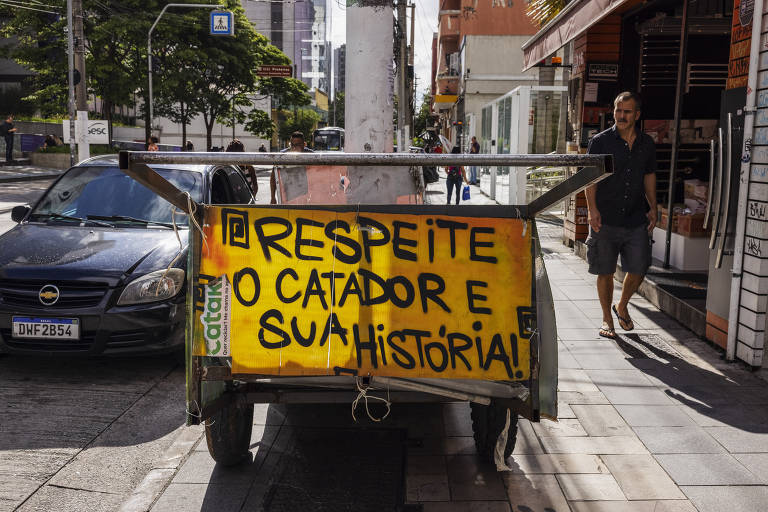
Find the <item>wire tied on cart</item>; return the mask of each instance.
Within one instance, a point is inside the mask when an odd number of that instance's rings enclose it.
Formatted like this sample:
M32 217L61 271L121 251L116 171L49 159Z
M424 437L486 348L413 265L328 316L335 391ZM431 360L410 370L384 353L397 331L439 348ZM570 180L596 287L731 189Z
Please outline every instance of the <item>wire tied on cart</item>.
M355 415L355 411L360 400L363 399L365 404L365 409L368 416L373 422L379 422L386 418L389 414L391 409L391 405L389 393L389 388L387 391L387 398L378 397L366 394L371 386L362 384L362 378L358 376L355 379L356 386L359 393L352 403L351 411L353 420L357 423L357 419ZM386 413L380 418L374 417L370 411L368 401L369 399L384 402L387 409Z
M161 282L164 282L167 275L173 266L183 254L183 245L181 240L176 222L177 207L171 205L171 221L174 232L175 235L179 244L179 250L175 257L171 260L161 278ZM190 219L193 224L200 233L207 252L208 250L206 236L196 220L194 214L196 210L196 206L189 193L185 191L184 194L186 196ZM159 285L156 290L156 295L159 295L163 290Z

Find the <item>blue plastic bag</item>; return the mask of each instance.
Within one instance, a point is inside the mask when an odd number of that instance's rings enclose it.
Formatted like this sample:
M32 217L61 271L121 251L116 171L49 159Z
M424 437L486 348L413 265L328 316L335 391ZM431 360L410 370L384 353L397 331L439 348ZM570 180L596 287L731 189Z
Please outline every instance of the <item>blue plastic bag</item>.
M462 200L466 201L470 199L470 189L469 185L464 185L462 192Z

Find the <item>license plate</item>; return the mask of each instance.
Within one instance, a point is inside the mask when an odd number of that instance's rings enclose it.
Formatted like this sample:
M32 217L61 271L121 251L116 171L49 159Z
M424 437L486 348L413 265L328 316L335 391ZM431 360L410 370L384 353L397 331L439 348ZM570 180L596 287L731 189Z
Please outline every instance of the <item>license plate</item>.
M78 319L54 318L14 317L12 319L12 337L17 338L56 339L67 339L78 340L80 336Z

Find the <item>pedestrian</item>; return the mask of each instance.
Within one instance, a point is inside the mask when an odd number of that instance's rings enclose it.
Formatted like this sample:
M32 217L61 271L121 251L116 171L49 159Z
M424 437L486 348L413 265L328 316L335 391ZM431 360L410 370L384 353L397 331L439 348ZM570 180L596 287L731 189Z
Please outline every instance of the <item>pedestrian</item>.
M244 166L238 166L245 175L254 196L258 193L258 184L254 167L250 165L246 165ZM238 139L233 139L228 145L225 152L244 152L245 150L244 144Z
M267 150L264 144L262 143L259 148L258 151L261 152L267 152Z
M474 166L470 166L470 176L469 181L471 185L479 185L479 180L477 172L477 166L472 165ZM470 154L479 154L480 146L475 136L471 136Z
M158 143L159 141L158 137L154 136L151 136L147 147L147 151L159 151Z
M313 150L306 147L304 135L301 131L295 131L291 134L289 147L280 151L281 153L290 152L313 152ZM276 180L276 173L273 167L270 178L270 187L271 195L270 204L276 204L276 191L277 187Z
M586 242L589 273L597 275L597 288L603 317L599 335L612 339L616 337L611 311L615 314L622 329L628 332L634 328L628 309L629 300L639 287L650 265L651 256L650 235L656 223L656 149L652 138L635 127L641 113L641 100L637 94L630 92L621 92L614 101L614 114L615 124L610 128L594 136L589 144L588 154L612 154L615 170L609 177L586 189L590 232ZM619 254L624 275L620 301L613 306L614 275Z
M191 140L187 140L185 146L185 150L188 152L193 152L194 150L194 146Z
M0 134L2 134L4 138L6 146L6 163L14 163L13 156L14 135L17 130L13 123L13 115L9 114L4 122L0 126Z
M446 167L447 179L446 181L447 185L447 199L446 204L450 204L451 200L452 190L455 186L456 194L455 204L458 205L461 197L461 184L462 180L468 184L468 182L465 171L463 166L457 165L451 165ZM451 154L460 154L460 149L458 145L453 147Z
M55 136L51 134L48 134L45 138L43 145L43 149L47 149L58 146Z

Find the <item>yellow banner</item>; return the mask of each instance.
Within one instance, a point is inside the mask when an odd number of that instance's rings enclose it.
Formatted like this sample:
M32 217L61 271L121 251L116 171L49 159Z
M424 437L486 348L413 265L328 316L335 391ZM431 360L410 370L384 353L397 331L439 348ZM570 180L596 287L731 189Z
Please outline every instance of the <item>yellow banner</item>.
M341 374L498 380L522 380L530 377L530 341L535 322L532 298L532 259L529 220L420 214L398 214L299 209L206 207L205 239L196 284L194 354L232 358L232 373L279 375L336 375Z

